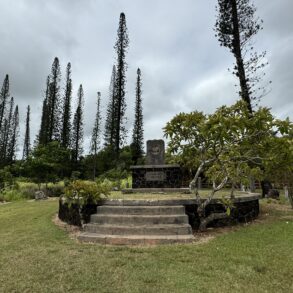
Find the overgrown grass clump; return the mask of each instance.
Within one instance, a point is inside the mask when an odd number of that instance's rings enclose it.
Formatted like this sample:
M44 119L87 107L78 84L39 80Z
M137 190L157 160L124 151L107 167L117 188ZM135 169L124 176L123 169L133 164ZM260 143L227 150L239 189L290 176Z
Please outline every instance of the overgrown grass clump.
M0 190L0 201L15 201L27 199L35 199L35 192L39 190L43 191L48 197L57 197L64 193L64 181L53 183L42 184L38 185L38 184L32 182L22 181L16 181L11 184L6 186Z
M231 229L223 229L227 233L214 234L208 233L203 239L212 235L217 236L210 241L199 244L177 245L150 247L107 247L99 245L82 244L69 237L67 233L55 225L52 220L57 211L58 201L49 201L34 202L22 201L0 206L0 292L188 292L292 292L293 266L293 212L286 206L265 203L262 207L261 216L257 222Z

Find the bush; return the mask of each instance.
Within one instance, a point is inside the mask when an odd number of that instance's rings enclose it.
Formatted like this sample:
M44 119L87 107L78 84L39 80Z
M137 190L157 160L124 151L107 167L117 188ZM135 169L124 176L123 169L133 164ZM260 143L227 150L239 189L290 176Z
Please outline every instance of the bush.
M92 181L88 181L76 180L71 183L65 187L65 194L60 198L59 205L59 211L58 215L60 219L70 224L80 226L84 223L89 222L91 214L95 213L97 205L105 198L110 194L111 187L107 181L103 183L98 184Z
M89 203L97 203L104 198L105 198L109 195L110 189L109 191L109 186L105 184L96 184L98 183L91 181L87 181L78 180L74 181L70 184L64 189L65 193L64 198L69 204L78 204L82 206Z
M3 168L5 169L0 170L0 190L8 186L9 186L13 185L14 181L13 175L10 173L12 172L10 172L8 167Z
M107 181L110 186L111 184L111 189L123 189L131 185L131 180L129 175L127 171L126 170L122 170L118 168L116 169L112 169L99 176L97 180L98 183L102 183L106 181Z
M5 201L9 202L12 201L16 201L24 199L24 197L22 193L18 190L7 188L2 190L0 196L0 201Z
M45 192L45 194L49 197L60 197L63 193L64 195L64 183L62 182L60 182L55 184L51 183L48 184L46 188L42 187L41 190Z
M64 184L63 182L55 183L50 183L46 185L44 184L40 185L40 189L39 190L39 185L35 183L22 181L18 181L11 185L8 185L3 188L2 189L0 193L0 201L13 201L23 199L34 199L35 197L35 192L40 190L44 192L48 197L58 197L64 194Z
M22 195L23 198L28 199L34 199L36 190L39 190L38 185L34 183L30 182L17 182L14 187L14 189L18 190Z

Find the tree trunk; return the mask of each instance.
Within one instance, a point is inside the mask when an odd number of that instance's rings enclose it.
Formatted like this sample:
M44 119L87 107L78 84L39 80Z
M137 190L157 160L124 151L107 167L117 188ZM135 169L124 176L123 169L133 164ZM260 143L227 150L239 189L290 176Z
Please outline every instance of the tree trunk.
M241 92L241 97L247 104L248 109L249 113L252 113L252 109L250 96L249 89L245 72L243 58L242 56L240 40L239 25L238 13L236 0L230 0L232 9L233 32L233 53L236 59L237 71L238 76L240 84Z
M256 189L255 186L255 181L254 176L250 176L249 178L250 184L250 192L253 193L254 193Z
M293 185L289 187L288 188L288 196L290 203L292 207L293 210Z
M201 232L206 231L207 227L207 225L211 222L215 220L221 219L225 219L230 217L226 214L228 213L213 213L206 217L200 218L200 224L199 229Z

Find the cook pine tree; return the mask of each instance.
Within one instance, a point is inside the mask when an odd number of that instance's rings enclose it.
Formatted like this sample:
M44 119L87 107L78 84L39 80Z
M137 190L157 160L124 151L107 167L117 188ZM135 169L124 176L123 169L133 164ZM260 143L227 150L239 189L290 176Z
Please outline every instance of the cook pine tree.
M3 125L4 123L6 106L10 95L9 90L9 77L10 76L6 75L1 89L0 96L0 133L2 133Z
M13 119L14 103L14 99L12 96L9 103L8 111L5 116L4 119L3 128L1 134L1 142L2 140L1 149L1 155L2 159L1 159L4 163L4 164L8 163L9 152L8 147L9 149L9 145L13 131Z
M9 158L9 144L12 136L13 130L13 119L14 103L14 99L15 98L11 97L6 109L5 109L4 113L4 117L1 134L0 155L1 160L2 164L1 165L3 166L7 164L8 164Z
M143 145L144 141L143 128L143 123L142 102L142 86L141 75L141 71L138 67L137 71L136 90L135 115L134 124L133 128L132 141L131 148L132 154L132 158L135 164L137 164L137 162L143 155Z
M114 111L114 123L115 127L114 148L115 155L117 160L119 159L119 153L122 146L126 138L126 126L125 128L126 119L125 115L126 107L125 95L127 63L126 62L126 54L128 49L129 43L128 31L127 30L125 14L121 12L120 16L119 25L117 33L117 37L116 42L114 48L117 54L116 59L116 75L114 92L115 96Z
M64 148L69 148L70 146L71 130L71 110L72 90L71 67L71 63L67 63L66 74L66 82L64 96L63 100L62 121L61 142L61 143Z
M31 151L30 136L30 107L28 104L27 108L26 123L25 135L23 149L23 155L22 159L25 160L28 158Z
M61 142L62 122L62 105L60 97L60 88L61 74L59 60L56 56L51 67L51 72L46 81L46 86L45 97L43 102L41 122L39 133L37 138L39 145L46 145L53 141L57 141Z
M39 133L37 139L39 145L47 145L47 144L49 141L49 107L48 103L49 99L50 81L50 76L48 76L46 82L46 86L45 97L43 101L42 110L41 123Z
M77 95L78 101L77 107L74 115L72 133L72 155L73 163L78 163L78 161L83 152L83 105L84 103L83 98L84 94L82 85L80 85L78 91Z
M7 163L10 164L15 160L17 148L17 141L19 134L19 114L18 105L16 105L13 116L12 121L11 130L11 135L9 138L9 140L7 152Z
M232 72L234 73L239 80L240 87L239 96L246 102L249 112L252 113L253 103L257 103L260 98L266 93L265 87L259 86L264 76L263 68L268 62L263 62L266 52L258 53L254 51L253 42L253 38L262 28L262 20L255 16L256 9L250 0L218 0L217 12L218 12L217 20L215 26L216 35L221 46L228 48L235 58L235 64Z
M60 88L61 74L59 60L56 56L52 65L51 74L50 76L49 87L47 104L48 110L48 136L49 142L53 141L53 140L57 141L61 141L61 125L60 121L62 121L61 117L61 113Z
M10 99L9 84L9 77L10 76L6 75L1 89L0 96L0 166L3 167L10 164L15 160L17 145L17 140L19 133L19 114L17 104L14 108L14 99L12 96Z
M93 156L93 165L94 163L93 170L93 180L95 180L96 176L96 169L97 153L99 149L100 145L100 141L101 125L101 111L100 107L101 101L101 94L99 91L97 94L97 107L95 121L92 134L91 143L91 153Z
M115 105L115 89L116 71L116 67L117 66L113 65L110 84L109 88L108 103L107 108L105 125L104 136L104 145L105 147L114 149L115 128L115 119L114 115L115 115L114 111Z

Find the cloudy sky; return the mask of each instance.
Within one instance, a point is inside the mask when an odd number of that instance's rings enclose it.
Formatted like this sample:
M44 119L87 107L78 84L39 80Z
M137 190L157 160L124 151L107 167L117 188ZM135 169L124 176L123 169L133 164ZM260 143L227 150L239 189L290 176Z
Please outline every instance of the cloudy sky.
M197 110L211 112L223 104L231 104L238 99L234 85L237 81L227 70L233 63L233 59L227 49L220 47L214 35L215 12L216 0L74 0L0 0L0 82L4 81L5 73L10 75L11 93L20 107L21 121L20 148L23 142L23 134L26 106L31 104L31 136L33 140L40 126L41 108L47 76L55 56L59 57L64 78L67 61L72 63L72 74L75 100L78 86L82 82L85 93L85 145L87 149L95 114L96 92L101 90L103 112L109 99L107 95L112 67L115 61L114 47L120 12L125 12L130 41L127 57L128 68L127 75L127 114L130 139L134 113L136 68L140 67L142 72L145 139L163 138L162 128L177 112ZM280 118L290 117L293 121L293 21L291 17L293 6L292 0L255 0L257 15L264 20L264 29L255 37L255 48L260 52L266 50L269 65L266 69L267 81L272 80L271 92L263 98L262 104L272 108L273 113Z

